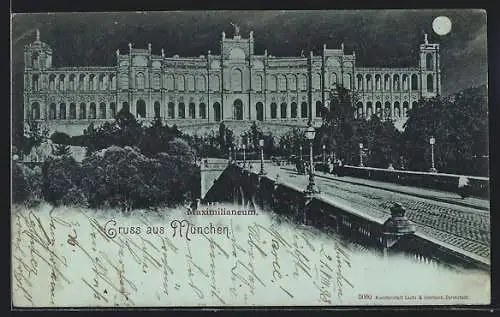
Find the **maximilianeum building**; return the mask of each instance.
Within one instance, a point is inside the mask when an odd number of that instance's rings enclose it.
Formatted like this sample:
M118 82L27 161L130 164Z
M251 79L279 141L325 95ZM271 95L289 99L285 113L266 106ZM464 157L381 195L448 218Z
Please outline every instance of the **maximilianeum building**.
M198 134L216 130L221 121L237 130L245 129L255 122L264 130L278 134L295 126L305 126L310 118L315 126L321 125L323 107L329 107L329 96L339 84L355 93L357 102L353 105L356 116L366 118L375 113L385 120L393 120L400 129L406 119L406 111L412 108L419 99L439 95L441 86L439 44L430 44L425 36L424 43L420 45L419 58L414 67L400 68L363 67L357 63L355 53L345 54L343 44L340 49L329 49L324 45L321 54L295 57L275 57L265 51L261 54L254 53L254 40L252 31L246 39L240 35L236 26L233 38L228 38L223 31L220 43L220 55L213 55L210 51L197 57L166 56L163 48L159 54L154 53L150 43L147 49L134 48L130 43L127 53L116 50L116 65L97 67L84 66L58 67L52 66L52 48L40 40L39 31L34 42L26 46L24 52L24 106L25 120L42 120L47 123L52 131L64 132L70 135L79 135L92 122L97 123L112 119L121 108L127 109L140 120L150 120L155 117L160 117L170 125L176 125L185 132Z

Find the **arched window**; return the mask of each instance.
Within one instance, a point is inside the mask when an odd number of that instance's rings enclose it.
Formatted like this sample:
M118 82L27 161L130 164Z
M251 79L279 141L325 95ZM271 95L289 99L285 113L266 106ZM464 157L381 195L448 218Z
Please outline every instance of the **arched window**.
M156 90L160 89L161 79L160 74L156 73L158 74L154 74L153 77L152 83L153 89L158 89Z
M61 103L60 105L59 118L61 120L66 120L66 105L65 103Z
M107 80L106 75L102 74L99 77L99 90L106 90L108 88L107 85Z
M257 116L256 116L258 121L263 121L264 116L263 113L263 103L261 102L257 102L256 106L256 110Z
M262 91L262 77L261 75L257 75L255 76L254 77L254 90L258 92Z
M96 105L93 101L90 105L89 118L90 119L96 119Z
M195 91L195 80L193 75L187 75L186 79L187 83L187 90L190 91Z
M216 75L211 75L210 78L210 89L213 91L219 91L220 83L220 77Z
M92 74L89 76L89 80L88 85L89 85L88 90L96 90L96 85L95 76L96 75Z
M111 118L115 118L116 114L116 104L113 102L111 102L110 105L110 112Z
M330 88L332 89L336 87L337 83L337 75L336 73L332 73L330 76Z
M136 74L136 89L141 90L143 90L145 87L145 77L143 73L141 72L140 72Z
M205 91L206 89L206 80L205 76L201 75L198 75L196 78L196 87L197 91Z
M411 109L417 108L418 105L417 101L413 101L415 102L412 102L412 105Z
M288 89L292 91L296 91L297 89L297 80L296 75L294 75L292 74L288 79Z
M302 102L301 105L301 118L307 118L308 116L308 106L307 102Z
M300 75L300 90L302 91L306 91L307 89L308 83L307 85L308 80L307 76L305 74L301 74L303 75Z
M136 101L136 117L139 118L145 118L146 116L146 104L144 100L140 99Z
M277 80L275 75L270 75L267 82L269 92L270 91L276 91L277 85Z
M183 75L179 75L177 78L177 82L176 80L177 86L177 90L180 91L184 91L185 89L185 80Z
M31 60L31 64L33 69L39 69L39 54L38 52L34 52L32 55Z
M389 119L392 117L391 109L391 105L389 101L385 102L384 109L384 119L388 120Z
M154 117L157 118L161 118L161 111L160 102L156 101L154 103Z
M80 74L79 77L79 82L78 89L83 91L84 89L85 91L85 82L86 78L85 74Z
M347 73L344 73L343 85L345 89L349 89L348 90L352 89L352 87L351 80L352 82L351 74Z
M169 102L168 105L168 117L171 118L175 118L175 106L173 102Z
M122 105L121 111L126 112L124 113L129 113L130 111L130 107L128 103L129 102L123 102Z
M116 90L116 76L113 74L111 74L110 77L110 89L112 90Z
M363 119L364 115L363 110L363 104L362 102L358 102L357 105L357 119Z
M411 90L418 90L418 76L416 74L412 74L411 79Z
M182 102L181 101L178 105L178 118L180 118L184 119L185 117L185 104Z
M359 90L363 90L363 76L360 74L358 74L357 77L357 89Z
M366 90L373 90L373 85L372 76L371 74L367 74L366 77Z
M206 119L206 104L204 103L200 103L199 108L199 117L202 119Z
M59 85L58 89L61 90L66 90L66 76L63 74L62 73L59 77Z
M71 120L75 120L76 118L76 104L74 103L70 103L69 115L69 119Z
M366 117L367 119L371 119L371 118L373 114L373 109L372 102L367 102L366 111Z
M322 105L321 101L317 101L316 104L315 113L316 117L321 117L322 111Z
M190 102L188 107L190 108L188 110L189 114L189 118L194 119L196 118L196 107L194 102Z
M318 90L320 89L321 81L321 77L319 73L314 73L312 76L312 87L314 90Z
M426 69L428 70L432 70L433 68L433 55L431 53L427 53L426 56Z
M99 108L99 118L102 119L106 119L106 104L103 102L101 102Z
M280 108L280 112L282 120L283 119L287 118L287 104L285 103L281 103Z
M56 118L56 114L57 112L56 107L57 107L55 103L51 103L49 107L49 119L51 120L55 120Z
M86 104L84 103L82 103L80 104L79 119L85 119L87 118L86 111Z
M72 73L69 77L69 90L75 90L75 77L77 77L73 74Z
M231 73L231 86L233 91L239 92L243 91L243 86L242 88L243 83L243 79L242 72L240 69L233 69Z
M427 91L429 92L433 92L434 90L434 83L433 76L432 74L428 74L427 77Z
M216 101L213 105L214 113L214 118L216 122L217 122L221 121L221 107L219 103L217 102Z
M384 89L385 91L389 91L390 89L390 76L389 74L385 74L384 79Z
M33 120L39 120L40 118L40 106L38 102L33 102L31 106L31 113L30 118Z
M376 103L375 110L375 114L380 118L382 118L382 107L381 102L377 101Z
M407 101L404 101L403 104L403 117L407 117L408 116L409 104Z
M240 99L236 99L233 104L234 110L234 119L237 120L243 120L243 104L241 100Z
M286 91L287 89L287 81L285 75L279 75L278 80L279 91Z
M397 91L400 90L400 82L399 75L395 74L393 77L393 89Z
M375 90L379 91L380 89L381 91L381 77L378 73L376 76L375 74Z
M401 114L400 103L396 101L394 104L394 114L393 114L396 119L401 117Z
M175 85L174 76L172 74L168 74L166 77L166 86L167 90L172 91L175 89Z
M55 90L55 82L56 76L55 74L51 74L49 77L49 89L51 90Z
M297 118L297 104L296 102L292 102L291 105L291 118Z
M408 75L404 74L402 77L402 87L404 91L407 91L409 89L408 80Z
M39 89L39 76L38 74L34 74L32 77L32 90L34 91L38 91Z
M276 119L277 117L277 104L273 102L273 104L272 102L270 106L271 108L271 117L272 119Z

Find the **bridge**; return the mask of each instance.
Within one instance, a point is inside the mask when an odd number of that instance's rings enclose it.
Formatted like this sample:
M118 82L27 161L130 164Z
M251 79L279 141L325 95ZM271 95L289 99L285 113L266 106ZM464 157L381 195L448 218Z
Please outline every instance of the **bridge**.
M468 176L471 186L471 197L462 198L457 191L459 175L377 169L362 167L346 166L342 177L315 170L315 182L321 193L310 194L305 191L310 177L298 173L294 166L285 163L278 166L275 162L264 161L265 176L260 174L261 161L247 161L244 168L242 162L212 159L205 159L205 165L201 167L202 181L202 201L207 202L227 201L248 206L262 206L301 222L336 232L364 247L377 249L384 253L401 253L413 258L417 261L430 264L440 263L455 268L472 268L484 270L490 270L490 223L489 178ZM409 232L389 230L390 225L405 223L415 229ZM402 214L397 212L397 203L403 207Z

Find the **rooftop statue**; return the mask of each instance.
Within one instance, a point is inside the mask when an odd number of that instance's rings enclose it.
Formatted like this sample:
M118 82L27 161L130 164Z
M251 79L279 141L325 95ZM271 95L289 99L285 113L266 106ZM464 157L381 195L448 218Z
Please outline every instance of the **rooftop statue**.
M231 22L230 22L232 26L233 26L235 30L234 32L234 36L239 36L240 34L240 27L237 25Z

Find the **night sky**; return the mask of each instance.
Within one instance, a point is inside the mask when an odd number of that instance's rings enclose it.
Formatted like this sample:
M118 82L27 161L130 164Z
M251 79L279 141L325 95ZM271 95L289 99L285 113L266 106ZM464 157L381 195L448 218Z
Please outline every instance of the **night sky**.
M239 24L242 37L247 37L250 30L254 32L255 54L263 54L265 48L269 54L277 56L299 56L302 49L307 54L310 50L319 55L324 43L329 48L339 48L343 41L347 52L356 51L357 65L366 66L386 66L401 67L417 65L418 47L423 41L424 33L428 33L430 43L441 43L442 91L445 96L461 89L487 84L487 52L486 13L478 10L380 10L334 11L202 11L131 13L71 13L15 14L12 19L13 102L19 104L22 95L23 46L35 40L35 29L40 29L41 39L53 48L53 66L82 66L91 65L114 66L116 61L115 52L117 48L127 53L129 41L137 48L146 48L149 41L152 45L153 53L159 54L163 47L167 57L176 54L183 56L198 56L211 50L213 55L220 52L219 42L223 30L229 38L234 34L231 22ZM452 23L451 32L441 37L433 32L432 25L434 18L443 15L449 17Z

